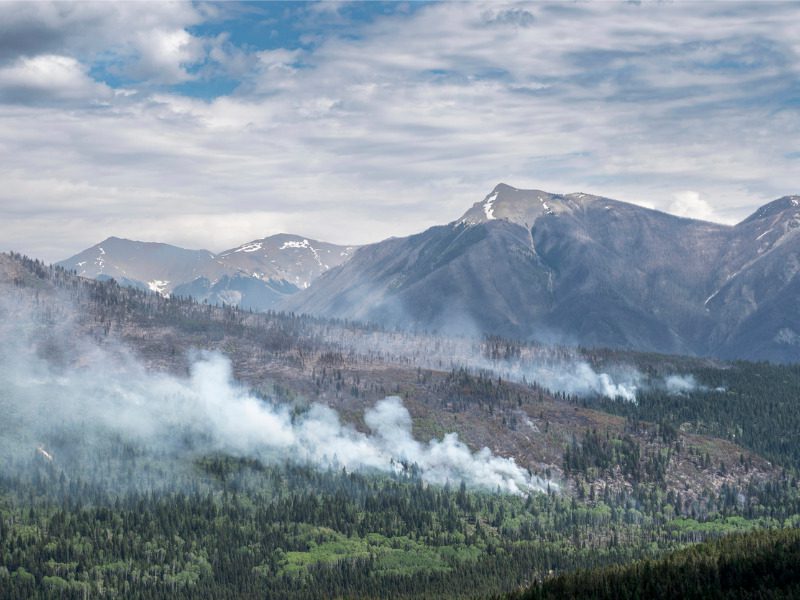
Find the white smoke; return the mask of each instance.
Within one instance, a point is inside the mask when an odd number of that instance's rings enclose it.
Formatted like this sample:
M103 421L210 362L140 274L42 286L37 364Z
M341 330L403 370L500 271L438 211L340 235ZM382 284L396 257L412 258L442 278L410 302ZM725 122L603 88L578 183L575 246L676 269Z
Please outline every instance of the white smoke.
M698 389L698 385L693 375L671 375L664 378L664 384L668 393L675 395L688 393Z
M627 402L636 402L636 394L642 383L642 376L637 370L630 368L618 369L618 373L597 372L586 361L575 361L571 362L561 362L551 366L529 365L523 371L527 380L535 381L546 388L555 391L560 391L571 395L584 396L600 395L615 399L621 399Z
M635 403L637 391L648 385L642 373L630 365L617 365L605 371L597 371L573 349L529 345L520 345L520 355L509 358L488 358L480 336L450 336L392 331L359 331L340 328L328 331L327 341L335 347L344 348L368 361L376 354L376 348L381 361L415 365L436 370L464 368L474 372L488 372L514 382L536 383L550 391L585 397L599 395Z
M535 489L543 490L547 483L538 478L532 478L519 467L513 459L497 457L486 447L474 454L454 433L446 434L442 440L432 440L426 444L416 441L411 434L411 418L399 397L388 397L366 413L365 421L375 434L373 440L385 455L399 455L402 460L418 464L422 469L424 478L439 484L462 480L469 484L512 493L528 492Z
M79 432L86 441L109 434L144 447L166 449L179 447L176 438L195 440L195 453L220 452L265 460L294 460L322 466L338 466L352 470L395 472L416 463L423 481L437 484L465 482L470 487L519 494L546 489L547 483L529 473L510 458L495 457L487 448L474 453L452 433L422 444L413 438L411 416L398 397L386 398L364 413L369 434L342 423L336 411L317 403L300 415L293 414L289 406L269 403L233 381L230 360L219 354L205 354L195 361L187 378L149 372L129 356L123 362L95 347L85 368L55 370L45 361L30 355L12 369L6 353L0 372L0 409L5 417L4 431L15 431L16 442L34 448L34 441L55 431Z

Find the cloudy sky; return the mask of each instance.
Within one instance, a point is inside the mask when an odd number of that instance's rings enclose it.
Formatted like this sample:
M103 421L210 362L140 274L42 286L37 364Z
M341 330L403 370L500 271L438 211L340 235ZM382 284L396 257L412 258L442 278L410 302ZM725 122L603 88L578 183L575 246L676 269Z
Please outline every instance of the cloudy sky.
M606 1L550 4L450 3L92 3L0 2L0 250L12 249L48 260L62 259L111 235L217 251L282 230L339 243L363 243L414 232L455 219L499 182L556 192L590 192L694 217L734 223L767 201L800 189L800 3L727 2L619 3Z

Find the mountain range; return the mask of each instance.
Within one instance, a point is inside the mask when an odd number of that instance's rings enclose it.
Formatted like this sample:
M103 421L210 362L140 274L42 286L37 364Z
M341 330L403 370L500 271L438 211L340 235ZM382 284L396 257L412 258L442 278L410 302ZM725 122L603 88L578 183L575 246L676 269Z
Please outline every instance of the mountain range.
M293 294L306 287L323 272L342 263L352 255L355 247L339 246L288 234L279 234L242 244L238 247L216 254L206 250L188 250L167 244L135 241L111 237L57 264L82 276L98 279L112 278L122 285L151 290L163 295L172 294L191 297L214 304L231 304L256 310L266 310L272 308L286 296Z
M583 193L561 195L500 184L456 221L417 234L356 248L329 245L295 236L272 236L220 254L111 239L59 264L89 277L112 276L122 283L257 309L271 308L406 327L485 334L581 345L786 362L800 360L800 279L800 196L786 196L764 206L742 222L732 226L679 217L640 206Z

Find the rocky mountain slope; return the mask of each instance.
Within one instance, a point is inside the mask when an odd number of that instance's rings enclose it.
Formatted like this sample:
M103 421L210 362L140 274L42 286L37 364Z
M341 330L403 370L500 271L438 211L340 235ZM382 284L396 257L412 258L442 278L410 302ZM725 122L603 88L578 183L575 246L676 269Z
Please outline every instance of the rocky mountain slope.
M112 278L123 285L154 291L158 293L188 296L215 304L225 303L260 310L269 309L283 298L309 286L314 279L330 268L341 264L351 256L355 248L335 245L287 234L280 234L249 242L218 254L203 250L188 250L166 244L134 241L112 237L58 264L83 276L97 279Z
M729 226L682 218L619 201L581 193L563 195L499 185L482 201L475 204L458 220L406 238L392 239L363 248L351 261L319 278L314 285L284 301L281 306L294 311L440 330L464 330L593 346L607 346L652 351L785 361L800 360L800 306L796 301L800 287L797 274L800 269L800 196L784 197L765 206L737 225Z

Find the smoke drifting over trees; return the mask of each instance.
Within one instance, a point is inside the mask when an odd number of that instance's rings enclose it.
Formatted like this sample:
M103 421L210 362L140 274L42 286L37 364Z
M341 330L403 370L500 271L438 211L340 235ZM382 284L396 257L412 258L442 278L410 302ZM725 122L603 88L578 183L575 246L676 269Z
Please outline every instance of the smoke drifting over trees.
M35 342L30 336L43 325L5 305L6 323L2 330L3 350L0 356L0 408L5 416L5 453L26 452L52 438L69 437L83 445L102 447L102 441L110 437L136 444L153 452L195 457L212 451L271 461L293 460L325 467L343 467L349 470L404 471L414 468L426 482L439 484L464 482L471 487L521 494L546 489L547 483L529 474L511 458L497 457L486 448L474 453L452 432L423 444L413 438L411 416L399 397L387 397L365 412L364 420L370 430L368 434L342 422L335 410L317 403L302 411L262 398L234 381L229 359L218 353L200 353L195 357L188 377L150 372L123 347L108 351L80 338L67 326ZM59 367L40 355L50 347L65 347L67 341L78 350L77 363Z

